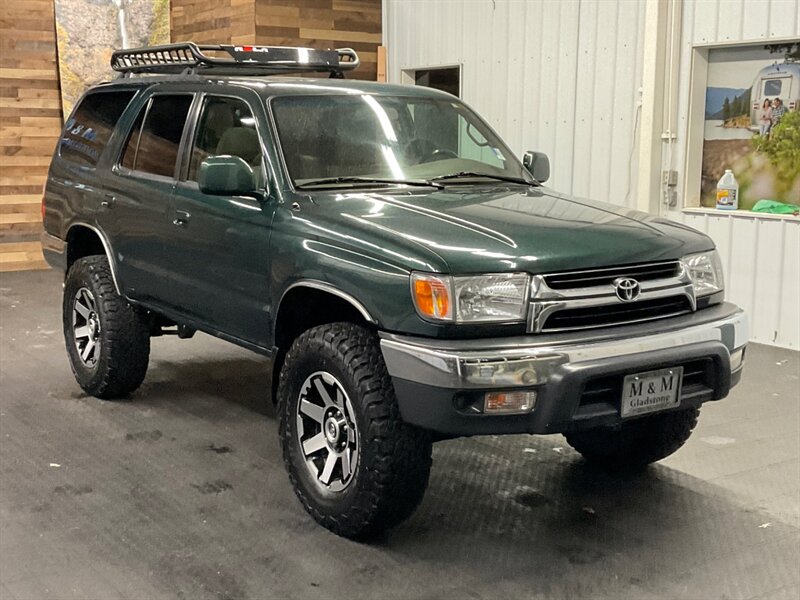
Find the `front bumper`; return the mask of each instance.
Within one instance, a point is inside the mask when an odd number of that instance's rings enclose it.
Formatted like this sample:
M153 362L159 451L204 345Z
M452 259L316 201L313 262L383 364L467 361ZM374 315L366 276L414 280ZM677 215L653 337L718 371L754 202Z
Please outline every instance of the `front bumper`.
M650 323L563 334L475 340L435 340L381 333L381 346L385 362L394 384L402 417L407 422L448 435L465 435L515 433L553 433L597 427L613 427L621 424L618 387L626 374L684 365L684 383L678 408L697 406L704 402L724 398L740 378L748 335L747 316L734 304L724 303L689 315ZM492 415L479 412L475 408L487 391L519 391L536 390L537 400L532 412L513 415Z

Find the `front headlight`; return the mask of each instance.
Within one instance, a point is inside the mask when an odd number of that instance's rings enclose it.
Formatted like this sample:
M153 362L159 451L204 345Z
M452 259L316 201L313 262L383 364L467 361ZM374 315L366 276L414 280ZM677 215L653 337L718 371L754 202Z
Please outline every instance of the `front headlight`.
M524 321L526 315L529 289L529 275L522 273L500 274L469 276L451 276L420 273L413 273L411 279L412 294L417 311L423 318L441 321L454 321L460 323L479 323Z
M724 287L723 275L721 262L717 250L689 255L682 258L681 261L692 281L696 297L700 297L723 291Z

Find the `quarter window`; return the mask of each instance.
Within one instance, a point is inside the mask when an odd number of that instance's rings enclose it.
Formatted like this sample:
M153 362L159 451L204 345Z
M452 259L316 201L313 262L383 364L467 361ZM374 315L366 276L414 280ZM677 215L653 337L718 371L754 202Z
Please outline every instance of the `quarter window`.
M145 114L149 106L148 102L138 115L124 148L123 158L120 164L129 169L134 169L139 142L141 134L141 129Z
M121 165L130 169L155 175L170 177L174 175L182 134L192 100L192 95L156 95L142 108L123 151Z
M247 103L237 98L208 96L204 102L195 137L188 175L189 180L196 181L200 163L210 156L227 155L240 157L252 167L258 167L262 161L261 148L253 114Z
M59 146L59 155L69 161L89 166L95 166L109 140L118 120L134 96L136 91L128 90L124 91L90 93L85 97L66 124Z

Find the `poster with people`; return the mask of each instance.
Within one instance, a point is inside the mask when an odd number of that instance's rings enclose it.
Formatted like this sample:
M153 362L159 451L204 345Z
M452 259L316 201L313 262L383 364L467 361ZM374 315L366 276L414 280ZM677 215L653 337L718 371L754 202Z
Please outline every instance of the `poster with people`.
M717 48L709 50L705 110L703 154L701 186L701 206L715 207L717 183L727 168L732 170L739 185L739 209L750 210L760 200L771 200L795 205L800 203L800 40L779 44Z
M55 0L55 10L59 72L63 115L66 120L74 104L87 88L102 81L112 79L114 74L110 67L111 53L117 49L170 43L169 17L170 0Z

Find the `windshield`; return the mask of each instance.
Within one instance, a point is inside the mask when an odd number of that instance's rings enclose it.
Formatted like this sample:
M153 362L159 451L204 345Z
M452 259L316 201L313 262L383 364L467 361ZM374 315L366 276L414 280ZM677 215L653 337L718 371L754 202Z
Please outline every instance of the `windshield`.
M479 174L512 178L532 182L532 178L499 138L467 107L455 99L385 96L360 94L341 95L312 95L274 98L272 108L287 168L295 185L308 185L316 180L343 178L341 182L328 182L354 185L355 180L346 178L423 181L456 174L471 181L480 180Z

